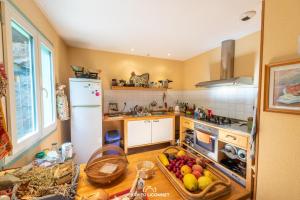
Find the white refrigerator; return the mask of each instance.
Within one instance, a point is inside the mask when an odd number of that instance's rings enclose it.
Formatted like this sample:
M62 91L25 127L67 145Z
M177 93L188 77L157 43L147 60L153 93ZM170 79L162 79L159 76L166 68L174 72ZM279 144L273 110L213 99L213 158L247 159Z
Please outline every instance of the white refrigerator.
M69 78L70 86L70 94L71 116L71 140L75 154L76 154L75 159L78 164L82 163L86 163L91 156L93 152L102 146L102 96L101 81L99 80L93 79Z

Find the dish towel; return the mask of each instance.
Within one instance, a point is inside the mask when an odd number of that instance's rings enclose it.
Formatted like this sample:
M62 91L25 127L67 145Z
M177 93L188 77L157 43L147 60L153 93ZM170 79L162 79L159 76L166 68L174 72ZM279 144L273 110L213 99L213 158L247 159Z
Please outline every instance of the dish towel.
M57 111L58 119L62 121L65 121L70 119L69 110L69 106L67 96L65 95L64 88L67 86L63 85L59 85L58 84L56 93L57 97Z
M250 135L250 141L249 139L250 149L250 155L251 159L255 159L255 152L256 148L255 150L256 142L255 144L257 130L255 129L257 128L256 124L257 116L256 118L257 106L257 99L256 99L254 108L253 113L253 123Z
M5 69L3 64L0 64L0 84L1 82L0 89L0 160L1 160L7 156L8 155L9 155L12 150L12 144L9 136L7 130L6 122L5 121L4 110L2 106L2 97L5 97L6 93L7 82L7 78L5 73Z

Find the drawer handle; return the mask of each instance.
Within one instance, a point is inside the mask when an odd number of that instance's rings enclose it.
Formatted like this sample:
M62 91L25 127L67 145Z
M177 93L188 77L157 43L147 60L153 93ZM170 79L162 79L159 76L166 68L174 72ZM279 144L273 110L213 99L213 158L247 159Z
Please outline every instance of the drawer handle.
M189 124L189 122L185 122L185 124Z
M159 122L159 120L153 120L153 122Z
M234 140L238 139L234 136L230 135L226 135L226 138L230 138Z
M144 123L150 123L150 121L149 120L145 120Z

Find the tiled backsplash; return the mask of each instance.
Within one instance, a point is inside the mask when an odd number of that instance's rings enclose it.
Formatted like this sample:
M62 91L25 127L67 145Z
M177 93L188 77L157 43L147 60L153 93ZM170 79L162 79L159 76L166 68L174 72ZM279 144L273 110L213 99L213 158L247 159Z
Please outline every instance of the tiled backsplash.
M203 107L212 109L214 114L233 118L245 120L250 116L253 116L253 110L255 103L257 95L257 88L251 87L218 87L214 88L200 90L184 91L182 101L187 102L194 104L198 107L203 106Z
M219 88L214 88L198 90L182 91L172 91L170 90L166 92L167 97L166 100L169 106L174 106L177 100L181 102L188 102L190 106L194 104L198 107L204 106L203 107L212 109L215 114L238 119L246 120L248 117L253 115L253 109L257 95L257 88L253 87L217 87ZM153 100L157 101L158 105L163 105L163 92L159 91L149 91L145 92L139 91L124 91L104 90L104 112L107 113L108 111L108 102L118 103L120 111L123 107L124 102L128 103L127 104L125 111L128 111L136 105L148 106Z
M105 90L104 93L104 112L107 113L108 111L108 104L111 103L118 103L119 109L120 110L122 110L125 101L127 103L125 111L130 111L130 108L132 108L136 105L148 106L151 102L155 100L158 104L158 106L163 105L163 92L161 91L131 91ZM166 94L166 101L168 105L169 108L169 106L173 106L175 105L177 100L180 100L182 96L182 92L180 91L167 91Z

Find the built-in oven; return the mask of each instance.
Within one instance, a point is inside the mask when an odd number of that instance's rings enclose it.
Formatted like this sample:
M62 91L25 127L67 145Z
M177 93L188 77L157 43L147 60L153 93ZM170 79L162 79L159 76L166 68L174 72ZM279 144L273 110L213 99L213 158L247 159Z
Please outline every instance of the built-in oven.
M195 123L194 128L194 148L204 155L216 161L218 161L218 135L219 131L216 128L205 125L206 124Z

